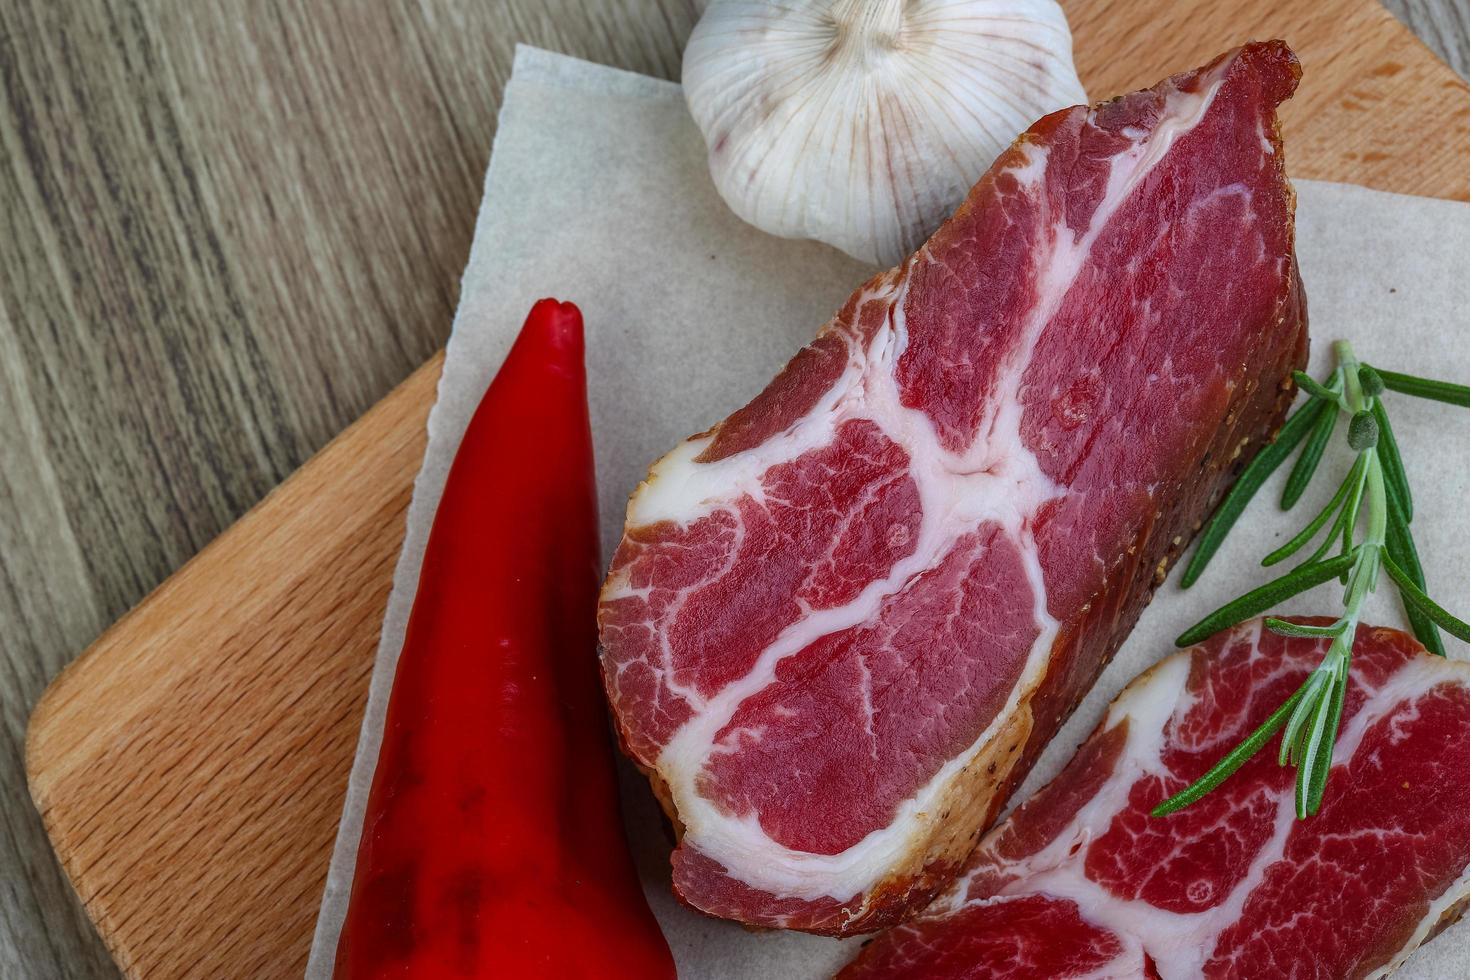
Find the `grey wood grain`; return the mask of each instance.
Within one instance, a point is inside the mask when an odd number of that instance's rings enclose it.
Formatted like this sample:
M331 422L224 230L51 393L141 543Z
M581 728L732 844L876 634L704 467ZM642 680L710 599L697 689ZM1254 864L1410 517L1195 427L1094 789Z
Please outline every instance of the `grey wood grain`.
M1384 0L1384 5L1397 17L1408 26L1434 51L1462 76L1470 77L1470 0Z
M242 4L199 4L152 0L6 0L0 14L0 522L0 978L75 978L117 975L58 870L25 788L21 751L27 714L47 682L76 652L444 343L472 230L500 94L519 40L670 78L697 11L685 0L355 3L350 0L255 0Z
M233 4L178 3L173 0L0 0L0 571L0 978L81 978L117 975L58 870L25 789L22 754L26 716L46 683L75 653L442 344L450 323L502 90L517 40L654 75L676 77L680 50L702 4L694 0L407 0L369 5L346 0L258 0ZM1390 7L1463 73L1470 62L1470 0L1390 0Z

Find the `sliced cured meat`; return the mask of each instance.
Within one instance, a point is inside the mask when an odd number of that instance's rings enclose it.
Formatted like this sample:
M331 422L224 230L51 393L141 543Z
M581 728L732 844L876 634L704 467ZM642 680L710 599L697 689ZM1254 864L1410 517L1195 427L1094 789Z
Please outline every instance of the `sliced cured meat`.
M1412 637L1395 630L1359 627L1342 723L1323 807L1312 819L1295 820L1293 771L1276 765L1274 745L1257 755L1226 783L1186 810L1164 818L1149 817L1151 808L1195 780L1285 701L1326 652L1327 640L1282 638L1254 621L1172 656L1132 682L1061 774L985 837L955 885L918 918L877 937L840 976L844 980L1092 977L1230 980L1379 977L1393 969L1470 900L1470 665L1428 655Z
M838 934L872 930L922 907L951 877L1038 752L1127 633L1167 567L1239 466L1274 429L1290 397L1289 375L1306 357L1306 325L1293 252L1293 199L1285 175L1274 110L1295 88L1299 65L1282 42L1251 45L1145 92L1044 117L998 160L954 217L907 263L868 282L753 402L661 459L630 502L625 536L605 583L600 614L605 681L625 748L651 777L682 837L673 859L674 888L692 906L747 923Z

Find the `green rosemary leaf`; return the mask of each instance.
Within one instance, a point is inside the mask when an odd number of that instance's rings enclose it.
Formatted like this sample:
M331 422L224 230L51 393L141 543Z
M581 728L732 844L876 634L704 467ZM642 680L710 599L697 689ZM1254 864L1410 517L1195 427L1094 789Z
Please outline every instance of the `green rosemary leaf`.
M1377 423L1371 411L1363 410L1354 414L1351 419L1348 431L1348 444L1354 450L1360 452L1373 447L1377 444L1379 435Z
M1406 574L1421 591L1426 591L1425 580L1415 544L1396 490L1391 482L1385 481L1389 507L1385 545L1388 555ZM1403 597L1403 603L1412 631L1428 651L1439 656L1446 655L1442 640L1432 620L1408 599Z
M1413 503L1399 449L1387 412L1381 400L1375 400L1372 409L1379 431L1379 455L1382 462L1385 478L1391 493L1397 493L1407 521L1413 521Z
M1285 726L1278 755L1278 764L1284 766L1288 764L1298 765L1305 749L1306 727L1316 710L1329 678L1324 669L1320 666L1308 676L1303 697L1292 713Z
M1400 595L1412 633L1430 654L1442 657L1447 655L1438 629L1430 618L1400 591Z
M1355 477L1352 490L1341 516L1340 525L1342 545L1344 552L1351 551L1353 547L1353 538L1366 487L1369 465L1369 454L1363 452L1359 458L1362 464L1361 469L1355 468L1349 479Z
M1465 642L1470 642L1470 625L1460 620L1441 607L1418 587L1406 572L1397 565L1391 557L1385 556L1383 566L1399 587L1401 596L1408 602L1416 606L1430 618L1436 625Z
M1340 393L1323 384L1318 382L1303 371L1293 371L1293 377L1299 388L1312 397L1318 399L1335 406L1339 403Z
M1341 621L1324 627L1304 625L1268 616L1264 621L1264 625L1272 632L1282 636L1300 638L1335 638L1343 633L1343 625Z
M1371 366L1364 364L1358 368L1359 383L1363 394L1369 398L1375 398L1383 392L1386 386L1380 374Z
M1377 369L1379 375L1388 389L1413 396L1444 402L1463 407L1470 407L1470 387L1462 385Z
M1348 662L1344 661L1329 698L1329 707L1323 734L1325 745L1325 755L1319 759L1310 777L1306 782L1307 790L1304 800L1298 795L1298 816L1303 817L1315 815L1319 810L1324 796L1326 781L1332 765L1333 749L1338 732L1347 688Z
M1396 527L1407 535L1409 531L1409 522L1400 488L1388 479L1385 470L1385 494L1387 501L1388 530L1392 533ZM1403 566L1423 589L1422 572L1418 567L1417 551L1414 550L1414 568ZM1412 548L1412 537L1407 542Z
M1193 783L1178 793L1159 804L1151 812L1152 817L1162 817L1185 808L1213 790L1233 774L1263 747L1281 726L1303 696L1306 687L1305 683L1249 736Z
M1176 645L1182 647L1197 643L1219 631L1265 611L1288 598L1340 575L1351 567L1355 560L1355 552L1350 552L1325 560L1306 563L1223 606L1186 631L1176 639Z
M1325 780L1326 770L1330 769L1334 732L1330 737L1327 728L1335 697L1335 682L1329 680L1313 708L1310 724L1303 732L1303 745L1295 762L1297 766L1296 813L1298 819L1304 819L1315 812L1311 807L1312 785L1320 778Z
M1309 432L1323 403L1313 400L1300 407L1283 425L1274 440L1260 451L1240 475L1199 537L1199 543L1181 578L1181 587L1188 588L1197 580L1252 497L1269 475L1273 473Z
M1335 403L1323 402L1315 423L1298 459L1291 472L1282 493L1280 505L1283 510L1290 510L1300 498L1314 474L1335 428L1339 413Z
M1341 538L1343 529L1349 518L1349 514L1346 503L1343 504L1323 541L1307 560L1307 562L1314 562L1323 558L1335 542ZM1345 491L1344 501L1351 496L1366 478L1367 456L1360 453L1339 492ZM1350 551L1350 542L1346 549Z
M1321 529L1330 520L1336 515L1346 500L1352 488L1352 483L1350 478L1342 484L1331 499L1306 527L1285 544L1265 557L1261 564L1265 567L1273 566L1294 554L1307 544ZM1335 533L1330 533L1326 543L1329 547L1332 541L1336 540ZM1318 554L1313 556L1313 560L1320 558L1325 548Z

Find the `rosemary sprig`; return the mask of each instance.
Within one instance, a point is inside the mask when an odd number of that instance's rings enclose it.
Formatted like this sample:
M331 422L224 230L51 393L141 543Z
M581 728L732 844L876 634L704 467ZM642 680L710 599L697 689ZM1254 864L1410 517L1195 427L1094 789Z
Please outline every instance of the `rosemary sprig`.
M1317 812L1323 798L1346 693L1356 632L1367 596L1375 590L1381 569L1397 585L1413 633L1430 652L1444 656L1440 628L1470 643L1470 627L1430 599L1411 532L1413 502L1400 451L1381 395L1389 390L1470 408L1470 387L1379 370L1358 361L1349 344L1339 341L1334 347L1340 364L1323 383L1296 372L1298 387L1310 397L1284 424L1275 439L1247 466L1201 535L1200 543L1182 578L1184 588L1194 584L1251 498L1269 476L1305 441L1282 494L1281 509L1294 507L1317 470L1341 412L1349 416L1347 441L1358 457L1330 502L1297 534L1262 561L1268 567L1295 555L1327 528L1327 535L1312 555L1289 572L1221 607L1185 632L1175 642L1185 647L1265 611L1289 597L1338 577L1344 586L1342 615L1329 626L1308 626L1268 617L1265 628L1282 635L1329 640L1326 654L1297 691L1248 737L1195 782L1152 810L1156 818L1187 807L1221 784L1280 731L1278 764L1296 769L1296 814L1303 819Z

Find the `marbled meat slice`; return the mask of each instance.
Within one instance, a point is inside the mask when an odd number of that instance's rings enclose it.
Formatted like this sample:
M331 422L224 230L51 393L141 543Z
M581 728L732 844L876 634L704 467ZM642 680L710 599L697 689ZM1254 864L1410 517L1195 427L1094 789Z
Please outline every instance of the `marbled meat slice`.
M1196 779L1289 698L1326 651L1327 640L1280 638L1255 620L1170 657L1132 682L1062 773L984 838L956 885L919 917L876 938L841 975L842 980L1081 978L1215 980L1382 977L1462 910L1470 885L1470 665L1430 656L1413 638L1396 630L1359 627L1341 727L1323 807L1312 819L1294 820L1294 772L1276 764L1274 743L1211 794L1175 816L1151 818L1148 810Z
M695 908L748 923L836 934L870 931L920 909L952 876L1032 760L1131 628L1164 571L1238 468L1273 431L1290 399L1289 372L1305 362L1306 322L1293 252L1293 196L1286 180L1274 110L1294 90L1300 68L1283 42L1252 44L1143 92L1046 116L1000 157L960 209L907 263L868 282L753 402L658 461L629 504L626 531L603 590L600 618L605 680L625 748L649 775L682 836L673 867L676 892Z

